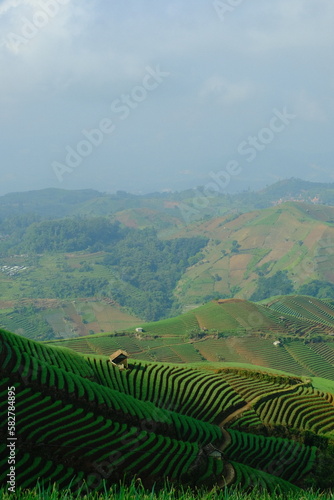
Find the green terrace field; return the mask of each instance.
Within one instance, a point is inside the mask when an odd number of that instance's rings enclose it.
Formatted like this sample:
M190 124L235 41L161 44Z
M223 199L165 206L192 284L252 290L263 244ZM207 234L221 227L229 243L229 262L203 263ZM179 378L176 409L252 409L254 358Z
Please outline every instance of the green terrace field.
M12 300L29 297L36 298L54 298L57 291L56 287L61 276L63 282L67 280L78 281L90 277L94 274L94 278L112 278L112 274L102 263L104 252L96 252L92 254L85 252L78 252L74 253L57 253L34 254L30 255L26 254L1 257L1 262L2 266L6 265L10 269L14 268L18 266L26 268L14 274L7 272L0 272L0 289L2 300Z
M212 362L249 364L292 373L299 376L318 377L334 381L334 338L331 334L334 330L334 307L330 302L303 296L290 296L273 299L269 302L259 304L237 299L228 299L210 302L177 317L152 323L140 323L143 333L136 333L133 329L117 333L99 334L65 340L51 341L50 345L64 346L84 354L110 355L119 348L128 352L131 358L139 360L175 363L186 363ZM273 345L279 339L280 345Z
M117 337L110 335L95 337L91 336L73 340L50 343L50 345L64 346L84 354L110 355L119 348L127 351L133 359L149 361L154 361L176 363L197 363L202 361L226 363L241 363L261 366L292 373L299 376L308 376L326 378L334 381L334 362L326 360L334 351L334 346L325 342L305 344L301 341L296 340L284 343L280 346L274 346L272 339L267 339L256 336L231 337L218 339L207 338L197 341L188 341L181 343L179 337L174 337L139 340L132 336L125 336Z
M334 335L334 304L328 301L306 296L292 295L257 303L239 299L226 299L214 300L191 310L177 317L152 323L141 324L146 333L153 335L184 335L201 332L234 334L255 333L266 334L270 333L283 336L288 335L303 337L319 334L326 335Z
M265 302L271 309L280 313L286 316L291 316L310 323L320 324L333 328L333 334L334 332L334 303L330 300L321 300L306 296L284 296L277 299L266 301Z
M143 320L131 314L109 299L92 297L72 300L68 299L25 299L13 301L0 301L3 308L0 311L0 327L31 339L43 340L57 338L70 338L87 335L98 332L121 330L135 326Z
M8 472L7 423L8 387L15 396L15 459L17 488L33 488L37 482L43 487L56 482L60 489L69 487L76 493L85 483L90 491L101 492L121 481L130 482L133 476L140 477L145 487L163 488L166 480L179 485L195 487L219 488L227 485L243 488L261 488L272 493L278 489L288 494L311 486L325 491L334 486L331 472L334 465L334 393L318 390L312 384L311 378L230 367L219 364L220 369L203 370L190 365L130 360L129 369L123 371L111 364L106 356L91 354L83 355L66 348L45 345L1 330L0 334L1 414L0 482L4 486ZM134 349L138 340L133 340Z
M304 296L292 295L268 301L257 303L239 299L228 299L214 300L193 309L179 316L164 320L148 323L141 322L137 326L142 327L145 333L149 335L178 336L187 336L205 332L213 334L221 333L226 334L261 333L266 334L270 333L280 335L296 335L302 337L311 336L320 332L324 335L334 335L334 305L327 301ZM309 311L311 302L313 310Z
M121 330L134 326L142 320L135 315L122 308L111 299L101 294L102 287L109 283L111 288L115 278L114 274L107 266L103 265L103 259L106 254L102 251L93 253L82 252L32 255L17 255L9 257L1 257L0 274L0 327L27 337L42 340L54 338L69 338L102 331ZM1 271L1 266L6 266L5 270ZM16 267L22 268L13 273Z

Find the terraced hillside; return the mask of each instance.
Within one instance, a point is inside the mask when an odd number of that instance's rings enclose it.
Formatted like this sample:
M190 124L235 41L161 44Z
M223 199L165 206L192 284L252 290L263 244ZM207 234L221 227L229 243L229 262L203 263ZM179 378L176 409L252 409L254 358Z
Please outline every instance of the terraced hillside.
M56 481L62 487L69 485L75 490L85 481L92 489L103 489L103 478L108 485L127 477L140 476L145 484L162 483L167 477L174 482L193 485L238 484L245 487L259 485L272 491L278 486L285 491L313 484L324 488L328 487L328 476L323 476L324 468L334 466L330 450L334 419L333 394L320 392L313 388L309 380L229 369L211 373L185 366L159 363L131 362L128 370L121 371L105 357L83 356L72 351L48 346L1 331L1 435L3 444L0 448L0 481L4 485L8 473L7 422L7 395L9 386L15 395L15 444L16 478L19 486L32 487L38 479L43 483ZM266 407L275 401L277 408L285 408L278 413ZM284 429L282 422L290 421L290 430ZM273 424L280 426L272 433Z
M264 302L271 311L277 312L284 317L286 322L290 318L296 319L307 324L304 326L314 326L313 331L315 331L318 326L318 331L325 333L334 334L334 302L331 300L320 300L312 297L300 295L294 295L290 296L283 296L265 301ZM306 327L305 329L299 333L306 333ZM309 328L308 334L312 332Z
M152 361L176 363L197 363L205 361L220 363L242 363L265 367L292 373L299 376L305 376L320 377L334 380L334 363L333 358L334 344L323 342L305 344L301 341L287 342L278 347L273 345L273 341L255 336L232 337L219 339L205 338L199 341L181 343L180 337L138 340L133 337L124 336L124 337L102 336L97 338L89 337L50 344L65 346L83 354L108 355L119 349L123 349L131 354L131 358L144 361Z
M177 207L183 197L174 200L172 194L155 199L147 198L148 206L143 206L143 200L127 197L106 197L95 192L78 194L78 213L73 204L67 205L71 197L68 193L52 191L48 194L53 212L57 200L66 200L67 209L72 216L55 222L49 213L46 192L22 197L22 211L29 206L42 213L42 220L30 224L24 231L16 218L1 221L0 304L0 327L33 338L41 340L62 337L67 338L95 332L126 328L136 323L138 318L155 319L169 317L173 311L186 310L211 299L232 297L240 299L253 298L257 300L282 293L309 293L316 296L334 296L333 252L334 230L334 207L292 202L245 213L246 207L238 213L229 206L221 212L226 215L217 217L214 212L207 218L187 224L182 223ZM271 279L283 272L292 287L288 292L261 282ZM96 304L84 315L76 306L83 298ZM111 211L113 222L108 218L89 216L107 205ZM76 224L76 245L71 234L58 228L69 228ZM51 312L40 309L37 304L44 299L49 302ZM6 210L16 211L17 205L8 198L5 202ZM153 239L141 256L139 240L146 246L148 235ZM240 328L238 318L233 317L230 329ZM155 263L143 266L148 253ZM113 307L102 302L105 297L113 303ZM76 216L80 213L87 215L80 222ZM203 321L211 328L210 316ZM104 239L107 233L117 240ZM40 196L38 204L29 203ZM167 253L172 261L166 265ZM157 228L157 234L147 228ZM166 252L160 260L163 247Z
M70 338L88 335L93 333L114 330L120 330L135 326L143 320L126 312L109 298L92 298L71 300L45 299L31 299L8 301L0 301L0 327L34 340L42 340L56 338Z
M121 335L109 334L94 335L73 339L54 342L49 344L63 346L85 354L109 355L118 349L127 350L133 359L173 363L198 363L204 361L223 363L244 363L292 373L299 376L323 377L334 381L334 307L331 302L304 296L286 296L258 304L238 299L228 299L210 302L183 315L171 319L141 325L144 331L140 334L125 331ZM282 342L277 346L273 343L278 339Z
M181 315L168 319L148 323L138 322L137 326L142 327L146 335L153 336L193 336L200 333L215 334L233 334L256 333L288 335L295 335L303 337L321 333L327 335L334 334L334 304L328 301L305 296L293 295L256 303L240 299L223 299L210 301ZM309 309L311 302L314 309L312 318ZM135 329L129 329L122 332L134 333ZM298 304L298 310L292 310L293 304ZM84 312L84 304L81 308Z
M176 294L183 304L190 305L201 302L204 297L214 296L245 298L250 298L257 288L259 276L271 277L279 271L287 272L296 292L303 285L313 280L318 280L333 283L334 277L333 271L334 257L333 249L334 233L334 208L320 205L316 206L298 202L287 202L269 208L242 213L235 213L192 224L185 228L181 228L173 237L193 236L202 235L210 239L202 260L187 269L178 284Z

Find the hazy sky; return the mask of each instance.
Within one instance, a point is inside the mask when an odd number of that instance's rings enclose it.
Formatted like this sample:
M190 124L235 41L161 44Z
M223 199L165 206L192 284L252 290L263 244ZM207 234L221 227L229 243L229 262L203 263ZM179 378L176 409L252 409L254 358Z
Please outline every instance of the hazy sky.
M216 176L226 181L224 187L232 192L249 187L258 188L281 178L300 177L308 180L333 182L334 40L334 0L164 0L129 0L125 2L110 0L0 0L0 121L1 143L0 194L53 186L69 189L90 188L111 192L120 189L136 193L170 189L177 190L206 184Z

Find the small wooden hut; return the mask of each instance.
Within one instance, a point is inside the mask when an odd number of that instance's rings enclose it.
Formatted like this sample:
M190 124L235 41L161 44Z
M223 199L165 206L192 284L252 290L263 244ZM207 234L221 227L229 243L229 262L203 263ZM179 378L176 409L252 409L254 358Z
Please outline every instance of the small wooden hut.
M122 370L128 368L128 357L129 357L127 352L119 349L119 350L110 355L110 362L115 366Z

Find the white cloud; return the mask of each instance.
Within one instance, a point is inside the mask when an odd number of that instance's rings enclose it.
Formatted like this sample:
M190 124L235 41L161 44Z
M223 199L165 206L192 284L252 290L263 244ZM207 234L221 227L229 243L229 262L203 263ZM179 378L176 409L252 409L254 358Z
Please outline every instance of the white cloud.
M37 0L11 0L0 7L0 26L2 34L1 39L2 44L10 53L17 54L25 50L34 42L40 38L42 33L52 30L52 25L58 16L58 21L67 9L67 4L62 5L56 0L51 4L44 4Z
M10 9L25 5L31 5L33 6L38 5L36 0L4 0L4 1L0 6L0 16L8 12Z
M223 77L213 76L205 81L199 93L200 97L207 99L212 99L222 105L231 105L242 102L250 98L255 90L253 85L249 82L232 82Z
M326 113L323 108L321 104L318 100L311 96L304 90L302 90L296 100L294 109L299 119L311 122L325 122L327 118Z

